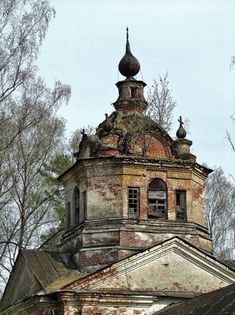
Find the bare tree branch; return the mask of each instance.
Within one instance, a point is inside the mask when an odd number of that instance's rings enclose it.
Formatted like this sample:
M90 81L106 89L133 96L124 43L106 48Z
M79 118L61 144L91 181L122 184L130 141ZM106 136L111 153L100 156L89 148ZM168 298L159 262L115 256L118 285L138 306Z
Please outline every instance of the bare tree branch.
M211 174L209 176L206 183L205 192L206 219L210 235L213 239L214 249L216 255L227 255L227 258L231 258L234 257L233 249L235 245L235 242L233 233L235 222L235 188L234 184L227 179L224 174L222 169L218 168ZM228 245L229 241L231 244L229 249Z
M170 131L172 122L173 115L172 114L174 109L176 105L176 101L172 98L170 87L169 89L168 73L159 76L159 83L155 80L148 93L148 107L146 111L146 115L150 117L164 129L167 131Z
M55 83L54 88L49 89L37 73L36 61L42 41L45 37L49 23L55 13L53 8L49 6L48 1L40 0L1 0L0 9L0 131L1 135L0 152L0 273L0 292L2 281L6 281L17 256L19 249L27 247L39 247L41 235L51 228L52 224L59 225L60 221L56 214L57 207L61 207L61 195L58 184L53 181L49 181L44 171L64 149L63 135L64 129L64 122L56 116L57 111L61 104L68 101L70 94L70 87L59 82Z

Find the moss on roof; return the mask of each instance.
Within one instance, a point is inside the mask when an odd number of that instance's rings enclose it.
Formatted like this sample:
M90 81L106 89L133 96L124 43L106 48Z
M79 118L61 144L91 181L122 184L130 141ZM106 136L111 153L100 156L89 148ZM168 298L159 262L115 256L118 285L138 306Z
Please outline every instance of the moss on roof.
M2 298L0 307L4 308L33 295L42 294L48 294L60 290L65 286L80 278L86 276L78 270L72 269L69 263L69 257L64 253L35 250L21 250L19 254L6 287Z

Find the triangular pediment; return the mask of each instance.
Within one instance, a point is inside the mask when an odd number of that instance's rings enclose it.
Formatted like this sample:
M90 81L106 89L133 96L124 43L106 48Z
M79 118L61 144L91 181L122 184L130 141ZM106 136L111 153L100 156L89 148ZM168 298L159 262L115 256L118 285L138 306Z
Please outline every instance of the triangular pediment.
M111 267L106 268L80 280L66 287L65 289L97 291L96 290L122 292L126 291L139 292L162 292L175 294L181 292L185 292L194 294L198 294L214 290L232 283L235 281L235 272L219 262L217 260L178 238L173 238L150 249L130 257L112 265Z

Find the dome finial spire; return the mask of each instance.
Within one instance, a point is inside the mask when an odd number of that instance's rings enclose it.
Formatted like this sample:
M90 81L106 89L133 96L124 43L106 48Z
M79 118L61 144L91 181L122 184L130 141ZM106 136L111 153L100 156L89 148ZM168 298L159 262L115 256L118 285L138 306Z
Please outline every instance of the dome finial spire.
M176 135L178 139L184 139L186 136L186 131L183 126L184 122L183 124L182 116L180 116L178 120L178 121L180 125L179 124L179 129L177 130Z
M127 26L126 28L126 54L131 53L129 39L129 30Z
M139 71L140 70L140 66L139 62L132 54L130 49L129 36L129 30L127 26L126 28L126 52L124 56L121 60L118 67L119 67L119 70L122 75L127 77L127 78L135 76Z

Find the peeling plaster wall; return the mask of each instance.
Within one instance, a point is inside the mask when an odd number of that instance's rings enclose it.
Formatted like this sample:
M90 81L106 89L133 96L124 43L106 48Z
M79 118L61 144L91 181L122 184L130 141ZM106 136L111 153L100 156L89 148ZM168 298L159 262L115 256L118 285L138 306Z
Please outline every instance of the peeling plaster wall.
M87 190L87 219L113 218L128 217L128 196L127 191L128 187L140 187L140 219L147 219L147 191L149 183L152 179L157 177L166 182L168 195L168 219L175 220L176 207L175 190L185 190L187 193L187 213L188 221L194 222L205 226L204 211L204 198L203 194L204 188L204 178L200 178L192 169L175 168L169 169L163 168L158 165L137 165L133 163L132 165L126 165L114 160L110 163L105 160L103 161L92 161L86 162L85 165L75 172L72 181L66 183L65 188L66 201L70 201L72 206L72 193L75 186L79 187L81 191Z
M64 306L63 310L63 314L68 315L72 314L75 315L138 315L151 315L167 306L168 305L174 302L178 302L184 299L180 298L172 298L164 297L166 298L151 296L149 297L144 295L136 296L130 296L120 295L115 297L109 294L105 295L89 295L89 292L84 295L78 296L72 302L71 300L62 298Z
M150 247L174 236L179 236L196 246L209 252L212 252L212 244L205 227L204 210L204 195L203 197L205 175L199 169L195 170L194 164L182 165L176 161L159 161L144 159L132 159L106 158L98 158L81 160L78 165L67 178L65 185L66 202L70 201L73 207L72 193L76 185L81 192L80 203L80 209L83 208L82 192L86 190L87 198L87 208L85 221L78 225L70 223L70 229L65 234L60 247L61 251L71 252L75 261L80 267L89 269L106 265L135 253L139 250ZM168 219L148 219L148 186L153 178L160 178L167 184L167 199ZM128 218L128 187L138 187L140 192L140 201L139 214L137 219ZM187 213L187 222L176 221L176 190L186 191ZM71 221L75 216L71 214Z
M96 160L94 161L88 161L84 162L84 166L80 168L80 172L75 173L74 179L75 183L78 187L82 187L81 190L87 190L87 218L88 220L104 218L122 217L122 201L121 196L122 192L120 171L119 167L110 163L105 163L102 161Z
M94 306L88 306L84 307L81 314L84 315L139 315L150 315L154 314L162 309L168 305L166 304L162 304L160 305L155 305L144 307L139 306L141 307L136 306L132 307L122 306L113 307L109 306L110 307Z
M93 299L92 298L84 300L78 297L77 300L63 299L63 303L57 303L57 305L39 305L43 303L35 305L33 303L27 307L27 310L23 304L21 309L18 308L5 311L0 314L5 315L49 315L53 314L57 315L151 315L162 309L171 303L177 301L174 299L157 299L156 297L157 302L147 303L140 302L132 303L131 298L128 303L125 298L119 298L119 301L115 301L107 299L102 301ZM176 300L180 302L180 299Z

